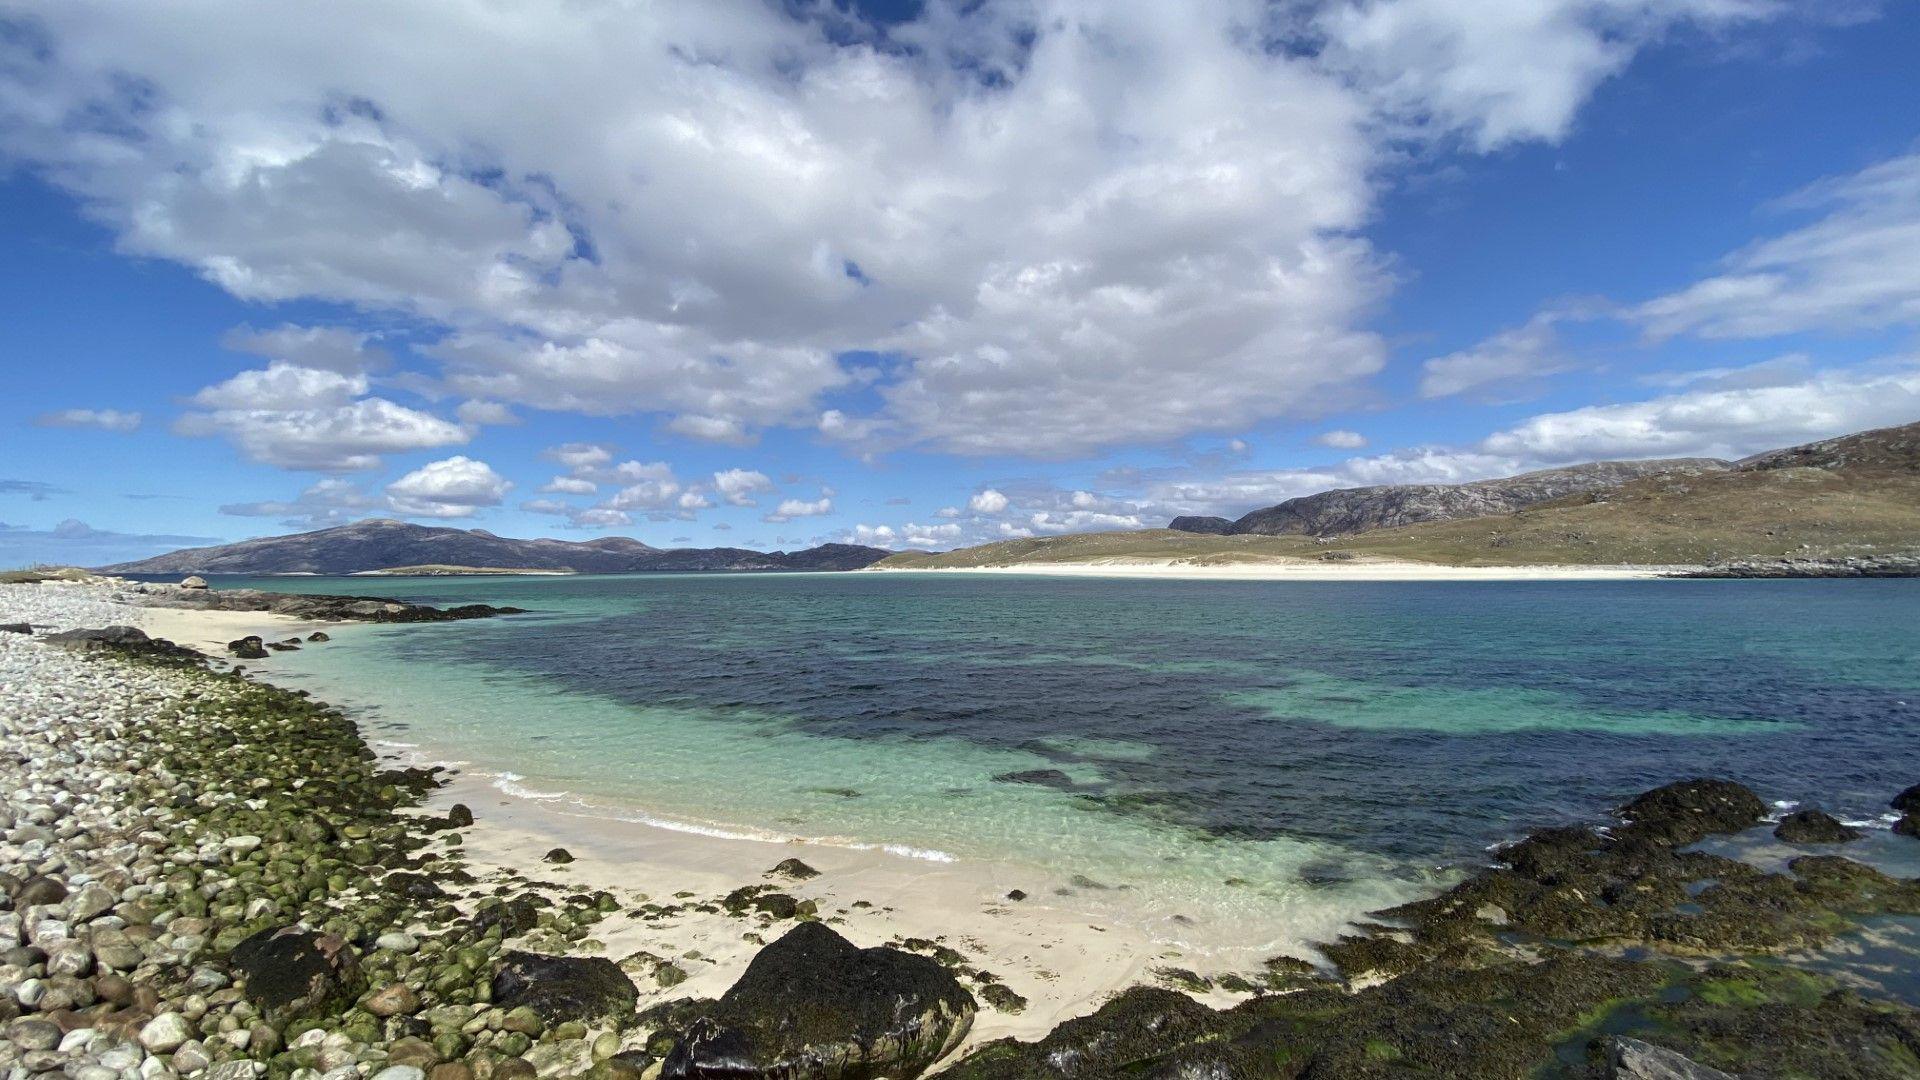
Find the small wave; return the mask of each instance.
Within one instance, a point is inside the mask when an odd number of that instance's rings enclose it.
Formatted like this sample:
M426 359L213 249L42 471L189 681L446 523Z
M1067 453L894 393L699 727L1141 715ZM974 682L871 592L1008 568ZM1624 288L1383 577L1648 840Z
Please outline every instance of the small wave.
M548 801L566 798L566 794L561 792L546 792L526 787L519 782L526 779L519 774L508 772L498 773L491 786L504 793L516 797L540 801Z
M398 740L373 740L373 746L391 749L417 749L421 744Z
M900 844L883 843L879 844L867 843L849 843L830 846L843 846L853 850L878 851L897 856L939 863L953 863L958 861L955 855L935 849L923 849Z

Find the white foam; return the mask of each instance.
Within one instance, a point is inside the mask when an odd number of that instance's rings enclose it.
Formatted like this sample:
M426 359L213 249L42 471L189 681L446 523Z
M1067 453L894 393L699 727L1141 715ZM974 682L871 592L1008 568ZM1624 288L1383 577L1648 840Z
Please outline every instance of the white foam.
M955 855L935 849L923 849L900 844L847 843L828 845L845 847L855 850L876 850L897 856L939 863L953 863L958 861Z
M503 793L516 797L539 801L549 801L565 798L567 794L559 792L546 792L526 787L519 783L525 777L511 772L503 772L496 775L492 786Z

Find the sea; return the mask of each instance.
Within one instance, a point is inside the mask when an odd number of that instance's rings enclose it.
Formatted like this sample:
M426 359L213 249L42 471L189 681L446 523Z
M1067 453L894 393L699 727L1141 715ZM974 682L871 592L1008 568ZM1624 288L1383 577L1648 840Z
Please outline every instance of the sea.
M1330 932L1362 912L1432 892L1533 826L1595 821L1636 792L1683 777L1718 775L1746 783L1781 810L1813 804L1876 830L1875 845L1914 843L1888 834L1888 798L1920 777L1920 580L1428 582L1154 580L920 573L214 578L214 585L526 607L527 615L447 624L340 627L330 642L266 661L277 677L353 709L382 750L454 763L511 796L547 802L575 814L724 837L795 838L927 861L1028 864L1096 916L1133 918L1167 941L1191 944L1203 925L1242 948Z

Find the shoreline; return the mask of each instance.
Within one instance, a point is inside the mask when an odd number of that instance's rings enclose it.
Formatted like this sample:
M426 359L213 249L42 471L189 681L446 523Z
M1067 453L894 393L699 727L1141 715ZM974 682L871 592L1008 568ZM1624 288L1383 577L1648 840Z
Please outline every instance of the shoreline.
M1257 980L1260 964L1281 949L1237 947L1209 957L1217 943L1178 944L1156 939L1140 925L1062 903L1055 891L1074 892L1070 880L1008 861L969 858L932 861L872 844L839 844L743 835L747 828L710 830L688 823L664 825L622 816L623 808L601 805L582 811L569 793L553 799L504 791L484 772L469 766L459 746L422 746L414 734L356 703L320 695L360 726L363 739L386 767L448 767L445 786L427 794L420 813L437 817L458 803L475 811L460 848L476 872L499 872L531 878L557 873L571 884L620 892L637 887L654 899L686 893L718 897L740 887L772 881L799 899L816 901L824 918L861 947L918 939L956 950L971 965L994 975L1025 1002L1019 1012L982 1008L959 1052L998 1038L1035 1039L1065 1021L1090 1012L1115 993L1153 978L1155 967L1190 970L1209 978L1233 974ZM704 960L687 966L688 981L657 997L662 1001L717 995L735 980L760 946L740 937L737 919L729 915L693 912L665 928L615 912L595 932L610 957L645 951L671 957L692 947ZM203 650L223 663L227 642L253 634L271 640L305 636L318 629L342 636L376 624L311 621L271 612L210 610L141 603L139 592L125 597L123 619L153 636ZM271 659L243 664L250 678L293 692L307 693L304 677L278 670ZM766 872L787 858L800 858L821 876L801 883L767 878ZM1244 999L1247 994L1214 990L1196 996L1218 1008ZM543 856L558 847L574 856L564 868L547 864ZM1028 895L1021 902L1007 899L1016 890Z
M1085 562L1039 562L977 567L869 567L854 573L1015 575L1179 580L1357 582L1469 581L1588 581L1660 579L1695 568L1679 566L1526 566L1460 567L1393 561L1312 562L1308 561L1206 564L1177 560L1134 560L1114 559Z
M714 1075L829 1076L817 1063L850 1053L904 1079L929 1070L957 1079L1433 1075L1621 1080L1626 1053L1684 1074L1697 1061L1737 1073L1910 1077L1901 1064L1920 1058L1920 943L1898 940L1920 913L1920 884L1874 868L1884 856L1911 869L1910 837L1920 836L1920 784L1894 796L1895 828L1870 841L1811 807L1781 818L1744 785L1714 778L1677 781L1634 797L1601 824L1536 829L1439 894L1370 914L1370 921L1318 946L1326 966L1276 958L1258 985L1232 988L1186 971L1148 986L1137 965L1093 1011L1037 1005L1015 1015L1007 983L973 965L971 937L948 925L943 939L894 941L922 893L884 896L827 848L803 852L821 865L783 877L767 861L790 846L738 840L724 863L711 843L677 871L648 832L527 862L554 826L551 809L503 798L478 775L382 766L368 732L382 723L124 632L53 640L0 632L0 686L15 707L0 715L0 777L8 791L0 865L12 909L1 914L2 1066L80 1077L336 1080L625 1080ZM99 626L129 614L110 594L0 587L0 614L48 628ZM946 864L924 864L915 877L932 899L953 898ZM744 1051L756 1072L728 1072Z

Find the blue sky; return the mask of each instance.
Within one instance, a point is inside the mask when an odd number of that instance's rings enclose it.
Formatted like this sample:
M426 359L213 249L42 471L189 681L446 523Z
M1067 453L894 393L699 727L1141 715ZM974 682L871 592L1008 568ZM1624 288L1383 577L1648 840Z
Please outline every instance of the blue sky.
M1458 481L1593 458L1737 454L1920 417L1913 330L1920 317L1920 14L1910 4L1822 6L1818 15L1767 0L1530 0L1495 6L1376 0L1362 4L1201 3L1174 19L1154 5L990 4L854 11L808 5L708 4L645 18L613 5L511 15L478 3L386 4L355 21L271 5L13 3L0 19L0 496L0 564L104 561L380 515L532 536L632 535L659 545L799 547L826 540L943 547L1011 536L1159 525L1174 513L1237 513L1333 485Z

